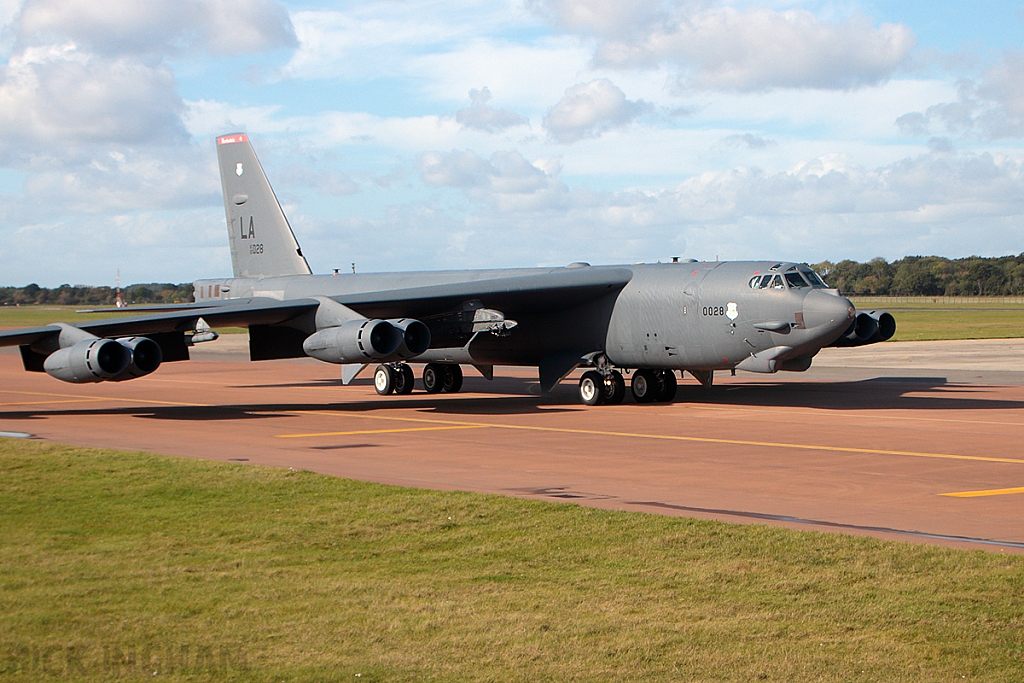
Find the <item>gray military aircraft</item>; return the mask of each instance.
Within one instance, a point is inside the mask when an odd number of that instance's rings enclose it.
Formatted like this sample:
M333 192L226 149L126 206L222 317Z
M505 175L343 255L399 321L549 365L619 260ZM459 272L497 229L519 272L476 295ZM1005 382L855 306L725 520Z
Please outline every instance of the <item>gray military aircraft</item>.
M411 393L415 377L407 361L423 362L422 387L427 393L456 392L462 387L462 365L472 365L491 380L494 364L538 367L542 391L549 392L576 367L587 367L579 383L579 396L586 405L621 403L627 390L623 372L631 372L631 394L638 403L674 400L678 373L688 372L705 386L711 386L715 371L805 371L823 346L858 346L891 338L896 322L886 311L860 312L805 264L772 261L708 262L672 259L671 263L606 266L575 263L559 268L313 275L246 134L229 134L216 138L234 278L196 280L194 304L134 308L145 315L0 332L0 346L19 345L25 369L75 383L129 380L154 372L162 362L188 360L190 345L210 335L206 326L247 326L251 361L308 356L341 366L345 385L369 364L378 364L373 379L378 394Z

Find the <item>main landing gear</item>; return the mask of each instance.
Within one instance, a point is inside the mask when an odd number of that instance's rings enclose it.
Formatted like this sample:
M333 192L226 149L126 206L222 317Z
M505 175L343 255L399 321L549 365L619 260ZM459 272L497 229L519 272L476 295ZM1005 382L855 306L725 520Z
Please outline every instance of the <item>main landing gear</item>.
M412 393L415 379L412 368L406 363L379 364L374 373L374 385L376 392L380 395L387 395L393 393L401 395ZM454 364L428 363L424 368L422 378L425 391L430 394L443 392L456 393L461 389L463 382L463 376L460 365Z
M587 406L620 404L626 393L625 380L618 370L604 368L604 370L589 370L582 375L579 384L579 393L581 401ZM670 402L674 399L677 391L677 380L673 370L660 370L640 369L633 373L631 384L631 392L636 403Z
M675 397L677 390L677 380L674 372L670 370L658 370L640 369L633 374L631 385L631 391L637 403L662 402L671 402Z

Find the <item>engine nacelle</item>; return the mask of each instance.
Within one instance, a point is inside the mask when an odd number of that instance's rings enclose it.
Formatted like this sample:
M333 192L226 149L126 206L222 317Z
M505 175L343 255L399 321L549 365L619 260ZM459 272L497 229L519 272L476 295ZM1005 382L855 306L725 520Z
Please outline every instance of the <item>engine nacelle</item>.
M366 363L370 361L380 361L393 357L405 341L404 332L386 320L355 319L341 325L321 330L309 336L303 343L304 352L311 357L330 363Z
M402 333L403 340L395 354L399 359L410 359L423 353L430 347L431 337L429 329L426 324L418 320L404 318L402 319L392 319L385 321L392 325Z
M870 341L873 343L879 341L886 341L892 338L896 331L896 322L894 317L889 313L885 311L879 311L871 310L866 314L876 321L876 331Z
M115 340L131 352L131 361L124 371L109 381L123 381L148 375L156 370L162 362L162 351L158 343L148 338L142 337L129 337Z
M95 338L87 338L52 353L44 360L43 367L46 373L55 378L70 383L85 383L107 381L119 376L127 370L132 362L132 353L130 349L114 340Z
M893 316L887 311L871 311L858 313L846 332L829 346L841 347L859 346L889 340L896 332L896 322Z

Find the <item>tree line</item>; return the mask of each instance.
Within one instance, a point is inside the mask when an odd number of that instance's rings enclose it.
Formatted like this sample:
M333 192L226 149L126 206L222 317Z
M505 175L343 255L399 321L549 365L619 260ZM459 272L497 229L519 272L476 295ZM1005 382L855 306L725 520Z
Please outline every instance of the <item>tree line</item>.
M865 263L849 260L835 262L825 261L812 265L829 285L849 295L948 296L993 296L1024 295L1024 252L1019 255L988 258L975 256L957 259L934 256L908 256L891 262L879 257ZM115 305L115 288L65 285L50 289L31 284L24 287L0 287L0 305L31 304L83 305ZM122 300L130 304L192 302L193 284L150 283L130 285L122 290Z
M65 284L55 288L40 287L36 284L30 284L24 287L0 287L0 305L24 305L33 304L107 306L114 306L116 301L116 288L103 286L97 287ZM145 304L182 303L192 302L193 296L193 284L149 283L151 284L136 284L123 288L121 294L122 301L129 304Z
M1024 294L1024 253L1017 256L1007 256L990 258L974 257L951 259L935 256L910 256L890 262L877 257L865 263L847 260L834 263L827 261L812 266L830 285L849 295L942 296L1000 296Z

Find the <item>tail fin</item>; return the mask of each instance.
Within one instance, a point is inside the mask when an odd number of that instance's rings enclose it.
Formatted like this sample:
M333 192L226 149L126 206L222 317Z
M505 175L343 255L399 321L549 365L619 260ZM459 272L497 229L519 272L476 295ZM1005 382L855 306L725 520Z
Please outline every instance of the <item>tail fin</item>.
M246 135L241 133L217 137L218 158L224 197L234 277L258 277L307 274L311 272L281 207Z

